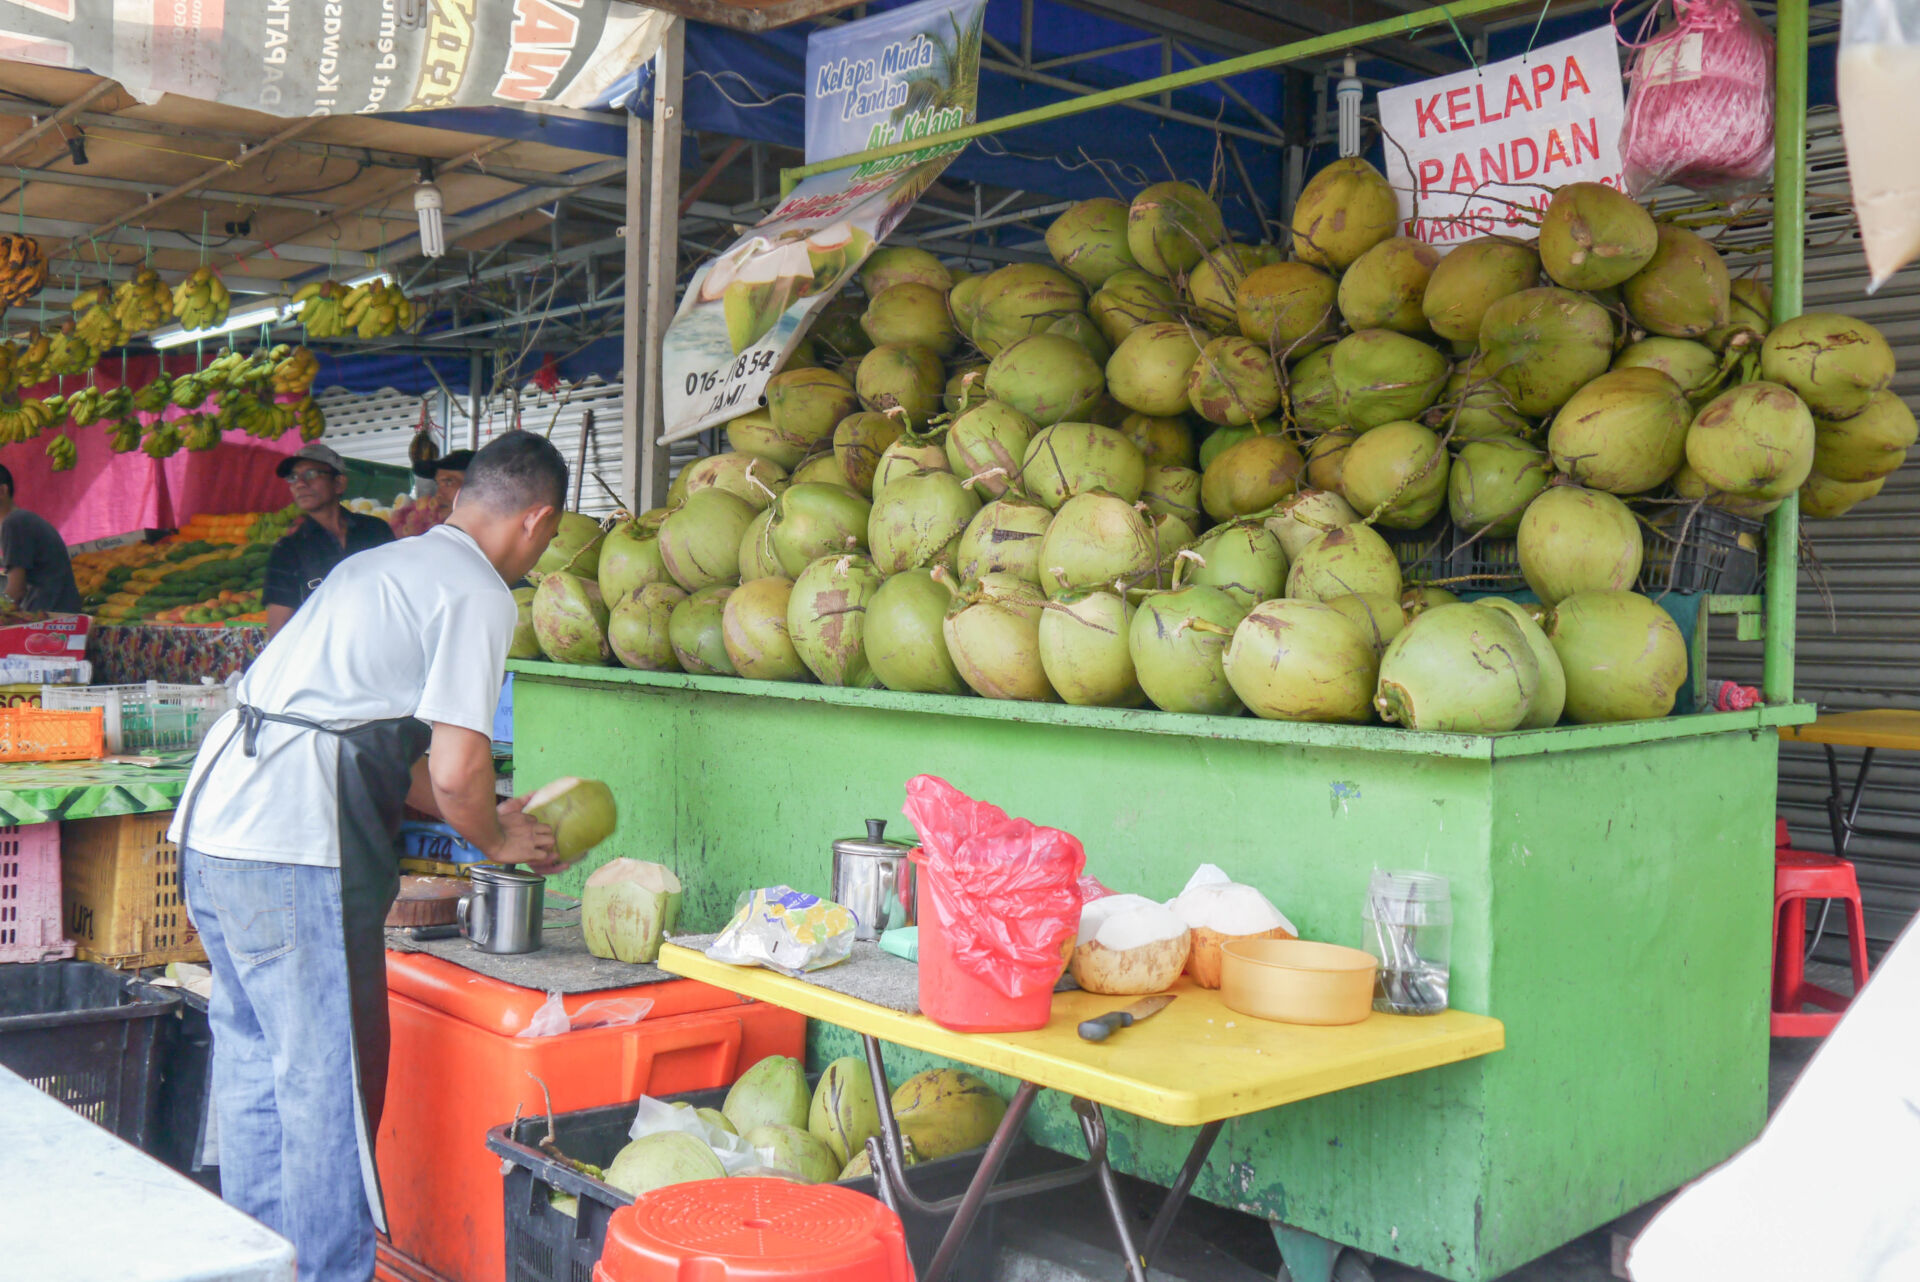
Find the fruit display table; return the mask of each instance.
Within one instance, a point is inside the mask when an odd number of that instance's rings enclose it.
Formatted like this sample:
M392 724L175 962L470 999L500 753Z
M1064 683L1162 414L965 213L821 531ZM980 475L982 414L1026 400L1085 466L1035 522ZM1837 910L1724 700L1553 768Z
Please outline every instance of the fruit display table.
M93 666L95 684L132 684L149 680L178 684L193 684L205 679L222 682L231 672L244 671L264 648L267 638L265 627L253 625L172 625L152 623L94 627L89 633L87 655Z
M1083 1172L1114 1192L1106 1141L1108 1109L1179 1127L1199 1128L1183 1167L1146 1238L1136 1244L1126 1219L1110 1198L1113 1226L1133 1282L1145 1282L1147 1268L1226 1123L1252 1113L1481 1056L1500 1049L1504 1037L1498 1021L1454 1010L1429 1018L1375 1014L1360 1023L1339 1027L1305 1027L1236 1016L1215 992L1180 980L1174 1002L1150 1021L1094 1044L1077 1036L1079 1022L1126 1004L1128 999L1078 992L1055 997L1048 1027L1030 1032L966 1034L786 975L713 961L697 950L669 944L660 951L660 968L827 1022L863 1038L877 1102L891 1100L881 1041L949 1057L1011 1076L1020 1084L922 1282L941 1282L981 1206L1060 1184L1062 1176L1048 1174L997 1185L996 1176L1041 1089L1069 1096L1082 1119L1090 1160ZM909 1199L898 1126L889 1103L880 1106L883 1197ZM1314 1271L1294 1265L1295 1282L1316 1282ZM1208 1063L1209 1073L1193 1072L1196 1056Z
M780 883L827 894L832 840L899 810L906 778L925 772L1085 843L1089 872L1114 889L1170 899L1202 861L1260 889L1311 938L1358 945L1365 888L1374 866L1427 868L1452 880L1452 1005L1505 1025L1505 1052L1334 1093L1232 1121L1193 1188L1197 1196L1465 1282L1495 1277L1695 1177L1756 1136L1765 1118L1772 838L1777 725L1812 719L1801 705L1484 737L964 699L525 662L515 665L516 782L523 789L569 773L607 780L626 816L604 853L665 861L683 879L682 930L718 930L743 890ZM1115 1168L1170 1186L1180 1175L1193 1135L1167 1125L1117 1116L1110 1121ZM1043 1097L1027 1122L1030 1136L1052 1149L1084 1152L1080 1120L1062 1103ZM857 1035L815 1022L809 1048L817 1062L858 1051ZM887 1063L902 1074L938 1061L904 1046ZM555 887L576 894L583 867Z
M176 808L184 791L193 756L192 752L166 755L159 766L144 766L96 761L8 764L0 767L0 826L25 825L53 821L170 811Z

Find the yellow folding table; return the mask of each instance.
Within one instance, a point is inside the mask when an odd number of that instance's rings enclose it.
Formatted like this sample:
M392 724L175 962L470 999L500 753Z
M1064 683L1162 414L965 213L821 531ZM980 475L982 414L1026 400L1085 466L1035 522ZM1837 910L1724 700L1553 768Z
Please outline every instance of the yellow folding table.
M1504 1027L1493 1018L1457 1011L1422 1017L1375 1014L1357 1025L1318 1027L1268 1022L1229 1011L1218 994L1183 979L1171 990L1178 999L1149 1019L1095 1044L1077 1036L1079 1023L1136 1000L1076 992L1056 994L1048 1026L1028 1033L967 1034L773 971L718 962L693 949L667 943L657 959L662 969L851 1030L862 1035L880 1109L882 1136L867 1145L878 1185L888 1205L926 1215L953 1215L940 1247L920 1282L941 1282L983 1205L1097 1178L1133 1282L1145 1282L1147 1265L1158 1251L1226 1120L1326 1093L1476 1057L1504 1047ZM933 1204L919 1200L904 1178L905 1160L881 1053L882 1040L1008 1075L1021 1083L966 1192ZM1200 1129L1188 1158L1139 1247L1135 1247L1106 1154L1105 1107L1171 1126ZM1071 1169L999 1184L995 1182L1037 1094L1045 1088L1070 1096L1089 1149L1089 1162Z
M1920 751L1920 711L1885 708L1822 714L1810 723L1780 727L1781 738L1823 746L1829 773L1828 815L1835 855L1844 858L1853 836L1862 835L1906 840L1905 834L1859 828L1857 821L1866 782L1878 750ZM1837 747L1857 747L1863 750L1850 794L1842 783L1836 752Z

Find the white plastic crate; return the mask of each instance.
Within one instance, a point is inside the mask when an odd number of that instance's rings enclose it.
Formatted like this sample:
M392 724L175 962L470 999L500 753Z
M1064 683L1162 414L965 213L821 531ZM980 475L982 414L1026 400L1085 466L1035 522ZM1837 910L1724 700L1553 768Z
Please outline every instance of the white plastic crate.
M112 686L42 686L43 709L103 709L105 748L108 754L193 750L203 740L215 721L235 704L230 687L218 684L198 685L170 684L149 681L143 684Z

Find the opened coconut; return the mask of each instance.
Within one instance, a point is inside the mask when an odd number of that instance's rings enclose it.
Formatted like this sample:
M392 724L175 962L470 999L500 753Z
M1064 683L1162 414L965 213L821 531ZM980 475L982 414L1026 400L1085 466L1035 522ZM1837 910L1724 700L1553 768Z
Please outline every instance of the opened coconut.
M1083 907L1076 942L1069 964L1074 979L1084 991L1106 995L1136 995L1162 992L1171 986L1187 965L1191 944L1189 928L1174 910L1138 895L1120 894L1093 900Z
M1191 931L1191 944L1186 971L1201 988L1218 989L1221 985L1224 945L1235 940L1292 939L1299 937L1293 925L1258 889L1237 883L1217 882L1190 886L1169 906Z
M678 917L682 888L679 878L664 865L627 858L617 858L602 866L587 878L581 895L581 924L585 944L591 956L631 963L654 963L665 935L672 930Z
M569 776L556 779L528 796L524 808L526 814L553 830L555 844L554 859L568 863L576 861L613 834L617 825L617 809L611 789L602 781Z

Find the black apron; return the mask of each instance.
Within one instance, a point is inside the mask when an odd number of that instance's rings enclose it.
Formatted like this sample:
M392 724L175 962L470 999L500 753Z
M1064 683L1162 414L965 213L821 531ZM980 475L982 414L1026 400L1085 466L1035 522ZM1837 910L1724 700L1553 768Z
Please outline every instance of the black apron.
M189 846L192 811L205 779L237 739L245 756L255 757L260 728L268 721L339 739L336 779L344 956L347 970L356 1077L362 1108L358 1123L363 1178L376 1227L385 1232L386 1225L373 1148L383 1110L390 1041L383 926L399 889L399 833L413 765L427 752L432 726L416 718L387 719L340 731L298 716L268 713L245 704L238 706L239 725L215 753L182 803L181 847Z

